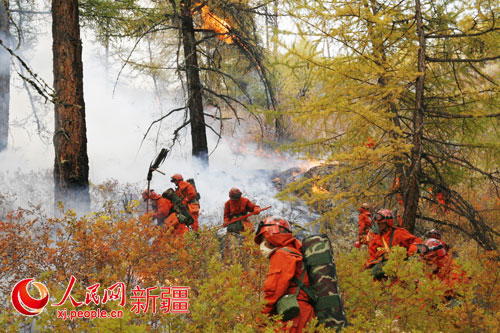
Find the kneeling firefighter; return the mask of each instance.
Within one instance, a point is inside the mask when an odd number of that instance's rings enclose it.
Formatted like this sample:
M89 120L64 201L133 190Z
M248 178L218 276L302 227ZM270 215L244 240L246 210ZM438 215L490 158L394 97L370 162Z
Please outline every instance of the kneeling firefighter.
M419 252L421 248L417 245L424 243L422 239L412 234L403 227L397 227L397 225L401 224L399 215L388 209L382 209L375 214L374 219L378 228L378 232L370 242L369 245L369 251L370 257L366 263L364 268L371 268L372 275L377 279L385 278L385 274L382 268L385 264L392 247L398 246L406 248L408 256L411 256Z
M187 231L189 230L186 225L180 223L176 212L174 208L174 204L168 199L163 197L155 192L154 190L150 190L149 195L146 189L142 194L142 196L145 201L149 199L153 201L152 202L153 212L148 215L157 220L157 225L161 226L165 225L172 230L174 234L181 236Z
M158 227L164 224L165 220L169 215L172 207L172 203L158 194L152 189L148 191L146 190L142 193L142 197L144 201L151 200L152 204L153 212L147 214L153 218L151 219L156 219Z
M283 314L283 322L292 321L292 326L287 330L290 332L300 332L314 316L314 310L310 298L301 286L310 287L309 278L303 262L301 252L302 246L301 242L292 236L290 224L284 218L273 216L267 218L259 224L254 240L256 244L259 244L262 254L270 260L270 269L264 284L265 299L267 302L262 312L270 315Z
M182 202L182 204L186 206L194 221L190 226L193 231L197 232L199 229L199 225L198 220L200 207L199 202L197 198L197 192L193 184L189 182L184 180L182 175L177 173L171 177L171 182L175 184L176 188L175 192Z

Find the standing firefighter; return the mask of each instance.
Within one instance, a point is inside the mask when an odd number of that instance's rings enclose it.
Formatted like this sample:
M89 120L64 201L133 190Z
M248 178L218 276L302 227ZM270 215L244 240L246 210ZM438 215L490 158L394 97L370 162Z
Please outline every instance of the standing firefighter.
M284 218L273 216L267 218L259 224L254 240L260 247L261 253L270 260L270 269L264 284L265 301L267 302L262 312L270 315L274 315L278 313L283 315L283 322L292 321L292 326L286 330L290 332L300 332L314 316L314 309L311 303L311 299L301 286L310 287L309 278L304 266L301 252L303 244L292 236L290 224Z
M227 232L239 233L245 230L254 230L253 225L248 218L241 220L233 222L231 221L233 220L248 214L248 213L252 213L259 214L261 210L260 206L256 205L246 198L242 196L242 192L237 188L231 188L229 195L230 199L225 203L224 212L224 218L223 227L227 227Z
M372 225L371 215L369 206L367 203L363 203L359 210L360 213L358 219L358 245L368 244L370 240L375 235L371 232L370 228Z
M171 182L174 183L177 187L175 192L184 205L188 208L189 212L195 221L191 225L191 229L195 232L199 230L199 226L198 222L199 212L200 207L197 198L197 193L195 187L190 183L184 180L181 174L174 174L171 178Z
M400 227L396 227L394 222L395 218L393 213L388 209L382 209L377 212L374 217L374 220L377 224L379 231L370 242L369 249L370 258L365 265L366 268L372 268L372 274L376 279L381 278L385 275L382 268L388 258L388 254L393 246L405 247L409 256L414 254L419 250L417 245L423 243L422 239L413 235L405 229Z
M172 229L174 234L182 236L184 232L188 230L185 224L180 223L178 219L176 214L173 209L173 204L167 199L158 194L153 190L147 191L146 189L142 194L144 201L148 200L152 200L153 212L148 214L153 218L157 220L157 225L162 227L165 223L167 227Z

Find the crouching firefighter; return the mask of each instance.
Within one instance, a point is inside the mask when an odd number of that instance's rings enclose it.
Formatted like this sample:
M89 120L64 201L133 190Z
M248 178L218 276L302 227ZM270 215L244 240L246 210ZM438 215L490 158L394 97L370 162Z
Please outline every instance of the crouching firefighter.
M173 233L177 235L182 236L188 229L185 224L180 223L175 210L173 203L169 199L165 198L158 194L154 190L150 190L148 195L147 190L142 193L143 200L145 201L149 199L153 201L152 202L153 212L148 215L157 220L157 225L160 226L166 225L169 228L171 228Z
M146 190L142 193L142 197L144 201L151 200L152 204L153 212L148 214L152 219L156 219L158 226L162 226L170 213L172 206L171 202L155 192L152 188L149 192Z
M282 322L286 325L290 320L293 324L287 329L288 332L300 332L315 315L313 306L311 305L314 295L309 296L306 291L310 284L308 275L303 262L301 252L302 246L301 242L292 236L290 224L285 219L275 216L267 218L259 224L254 240L260 247L261 253L270 260L270 269L264 284L265 301L267 302L262 312L269 315L283 314Z
M183 225L186 230L189 230L187 226L191 226L194 222L194 220L187 207L185 206L172 188L168 188L162 195L163 198L168 200L172 205L172 212L174 212L178 222L179 222L179 225Z
M371 268L371 273L375 279L382 279L385 275L383 268L387 260L390 249L394 246L404 247L407 251L408 256L416 254L419 249L418 245L423 243L422 239L412 234L404 228L400 227L396 227L399 223L395 222L396 218L400 219L399 215L395 214L388 209L381 209L374 216L374 220L376 223L379 231L369 243L369 251L370 257L364 266L367 268Z
M175 184L176 188L175 192L181 201L183 205L185 205L189 211L194 221L191 225L191 229L196 232L199 230L199 225L198 220L200 207L197 192L195 186L191 183L187 181L184 181L182 174L174 174L171 178L171 182Z

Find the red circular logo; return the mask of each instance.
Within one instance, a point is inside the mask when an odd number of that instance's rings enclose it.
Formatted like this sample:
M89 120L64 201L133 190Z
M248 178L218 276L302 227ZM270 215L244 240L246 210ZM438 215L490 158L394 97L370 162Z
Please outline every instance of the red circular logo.
M43 309L47 304L49 299L48 291L45 285L39 282L31 282L38 290L40 294L40 299L36 299L30 296L28 292L28 284L35 279L31 278L22 280L15 285L12 292L11 297L11 301L16 310L20 313L26 316L34 316L40 314Z

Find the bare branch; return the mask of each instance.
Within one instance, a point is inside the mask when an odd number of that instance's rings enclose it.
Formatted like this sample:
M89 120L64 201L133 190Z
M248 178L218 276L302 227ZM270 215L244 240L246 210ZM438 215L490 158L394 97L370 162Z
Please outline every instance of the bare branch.
M211 130L216 136L218 136L219 139L222 138L221 134L218 132L211 126L207 124L205 126Z
M213 115L207 113L203 113L205 114L203 115L214 119L223 121L226 120L231 120L231 118L227 118L227 117L225 118L217 117Z
M142 146L142 143L146 138L149 132L154 124L159 122L168 117L172 114L179 111L183 110L187 107L184 106L179 108L173 109L170 111L165 115L156 120L153 121L148 128L142 139L141 144Z
M238 122L238 124L241 119L238 115L236 109L232 106L233 105L229 102L232 101L236 103L239 104L245 108L247 107L242 103L236 99L230 96L219 94L206 87L202 87L202 89L215 96L223 100L231 109L235 115L236 118Z
M172 140L172 145L171 143L170 149L172 148L177 141L178 139L179 132L185 127L190 124L191 121L189 120L187 121L186 121L179 127L173 132L174 136Z
M22 67L26 69L29 74L32 78L31 79L16 71L19 76L24 80L30 84L41 96L45 98L45 101L49 100L53 103L56 103L55 98L54 99L55 94L54 90L41 78L35 73L31 69L23 59L19 56L10 48L3 43L3 40L0 39L0 45L13 57L17 59Z

